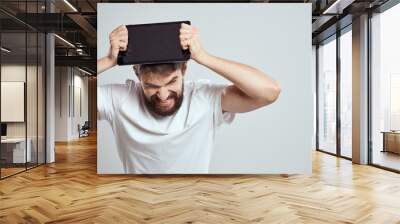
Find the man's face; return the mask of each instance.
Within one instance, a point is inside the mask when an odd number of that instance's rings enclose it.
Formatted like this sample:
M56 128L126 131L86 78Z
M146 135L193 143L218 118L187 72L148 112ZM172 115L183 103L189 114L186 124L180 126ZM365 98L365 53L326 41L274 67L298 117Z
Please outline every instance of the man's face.
M174 71L168 71L164 73L160 74L151 73L147 74L141 74L140 79L145 98L146 105L150 111L158 115L163 116L168 116L174 114L180 107L183 100L183 75L181 69L178 69Z

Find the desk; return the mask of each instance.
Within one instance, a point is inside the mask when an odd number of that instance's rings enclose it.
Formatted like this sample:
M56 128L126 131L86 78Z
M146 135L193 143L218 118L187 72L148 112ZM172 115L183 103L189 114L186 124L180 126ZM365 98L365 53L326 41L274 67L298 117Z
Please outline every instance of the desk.
M1 156L6 162L7 163L20 163L31 162L31 145L32 143L30 138L27 138L27 146L26 155L25 152L25 138L7 138L5 139L1 139Z
M390 152L400 154L400 131L395 131L397 132L391 131L385 131L380 133L383 133L383 148L382 152Z

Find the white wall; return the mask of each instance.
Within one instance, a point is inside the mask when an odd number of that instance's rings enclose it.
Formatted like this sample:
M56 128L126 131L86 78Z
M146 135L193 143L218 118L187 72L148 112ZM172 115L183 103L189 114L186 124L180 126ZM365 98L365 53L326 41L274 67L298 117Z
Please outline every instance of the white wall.
M82 110L81 114L77 112L79 111L75 108L75 117L73 125L73 136L78 137L78 131L77 126L78 124L83 125L85 121L88 121L88 77L83 73L78 70L75 70L75 80L74 85L75 87L79 87L81 91L81 99L80 97L81 105L81 110Z
M68 138L67 132L68 133L67 119L68 115L68 89L69 81L67 73L68 73L68 67L56 67L55 70L55 127L55 141L66 141Z
M34 80L29 76L34 75L36 76L36 66L28 66L16 64L5 64L1 66L1 81L15 81L26 82L25 78L27 73L30 86L36 86L36 80ZM28 93L27 94L27 106L31 107L27 112L27 119L29 123L28 126L28 137L35 129L35 136L36 134L36 123L37 117L36 113L32 113L32 111L36 111L37 104L36 103L36 88L27 88ZM7 133L8 137L25 137L25 130L26 122L7 122ZM9 108L1 108L1 110L6 110ZM32 101L35 104L31 105ZM34 124L32 123L34 120Z
M44 75L40 66L36 66L14 63L12 64L2 64L1 69L1 81L13 81L24 82L26 85L26 107L22 106L22 113L26 113L26 121L20 122L7 122L7 137L13 138L14 137L25 137L25 134L29 140L30 139L33 162L36 162L36 158L39 158L39 163L44 163L44 133L45 135L44 127L45 123L44 118L44 96L43 79ZM2 107L1 110L10 110L13 108L6 107ZM6 111L11 113L14 111ZM7 96L2 95L2 98ZM40 155L37 157L36 153Z
M282 91L279 99L272 105L249 113L238 114L233 124L223 126L217 134L216 148L211 162L210 173L311 173L311 155L313 132L313 89L311 65L311 4L150 4L98 4L98 58L103 57L108 51L108 34L120 24L134 24L188 20L199 29L202 43L209 53L225 58L251 65L264 71L279 81ZM122 165L119 159L111 127L104 121L98 121L98 173L123 173ZM131 66L119 66L103 73L98 77L98 86L110 83L124 83L126 79L136 79ZM188 80L209 79L217 83L228 83L220 76L190 60L186 77Z
M88 120L88 78L81 72L75 68L69 67L56 67L55 84L55 133L55 141L67 141L79 138L78 137L78 124L83 125L84 122ZM76 96L77 93L76 88L80 88L81 92L81 98L82 114L80 114L78 108L76 108L76 104L78 104Z

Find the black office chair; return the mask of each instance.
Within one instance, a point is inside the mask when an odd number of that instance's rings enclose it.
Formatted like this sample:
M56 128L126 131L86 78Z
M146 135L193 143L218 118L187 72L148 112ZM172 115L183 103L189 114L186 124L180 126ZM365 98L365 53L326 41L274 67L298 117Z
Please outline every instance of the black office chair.
M83 125L80 127L79 123L78 125L79 135L79 139L81 137L87 137L89 134L90 125L89 121L85 121L84 125Z

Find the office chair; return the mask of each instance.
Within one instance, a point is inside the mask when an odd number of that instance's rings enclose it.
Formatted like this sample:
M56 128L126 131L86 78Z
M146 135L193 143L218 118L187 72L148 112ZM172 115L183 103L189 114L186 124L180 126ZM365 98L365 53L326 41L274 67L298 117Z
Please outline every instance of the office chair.
M79 133L79 138L82 137L86 137L90 134L88 132L90 128L89 121L85 121L85 123L80 127L79 123L78 125Z

